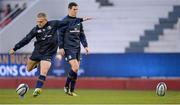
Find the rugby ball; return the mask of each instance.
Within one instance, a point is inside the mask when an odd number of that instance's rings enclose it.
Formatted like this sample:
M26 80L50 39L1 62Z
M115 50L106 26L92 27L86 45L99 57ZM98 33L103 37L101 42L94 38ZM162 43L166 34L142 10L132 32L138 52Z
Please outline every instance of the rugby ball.
M165 96L167 89L167 87L165 83L164 82L160 82L160 84L159 82L156 88L156 94L159 96Z
M24 83L20 84L16 89L16 93L20 96L23 97L27 92L29 89L28 85Z

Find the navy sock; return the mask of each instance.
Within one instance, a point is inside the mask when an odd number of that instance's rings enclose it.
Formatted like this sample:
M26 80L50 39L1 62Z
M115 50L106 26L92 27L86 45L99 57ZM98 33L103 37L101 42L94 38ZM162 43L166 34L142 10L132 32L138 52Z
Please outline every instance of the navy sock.
M77 72L74 76L73 80L71 82L71 86L70 91L73 92L74 92L75 87L77 78Z
M69 87L69 85L71 81L71 80L68 76L66 82L65 87Z
M75 77L76 73L72 70L70 70L68 74L68 76L66 82L65 87L69 87L70 84L74 77Z
M43 85L45 80L46 80L46 76L40 75L37 82L36 87L37 88L42 88Z
M72 80L71 82L71 86L70 91L73 92L74 92L75 87L76 83L76 80Z

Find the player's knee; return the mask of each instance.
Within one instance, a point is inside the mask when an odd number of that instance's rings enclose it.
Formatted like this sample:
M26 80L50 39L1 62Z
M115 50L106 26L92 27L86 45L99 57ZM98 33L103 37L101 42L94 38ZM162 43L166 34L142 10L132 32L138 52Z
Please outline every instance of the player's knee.
M27 71L29 72L33 70L33 69L37 67L37 65L35 65L31 66L27 65Z
M74 72L77 72L79 68L79 65L73 65L72 68Z
M41 68L41 72L40 70L41 75L45 75L46 76L48 72L49 69L45 68Z
M42 75L46 76L47 75L47 71L42 71L41 74Z
M27 70L28 72L32 71L33 68L29 66L27 66Z

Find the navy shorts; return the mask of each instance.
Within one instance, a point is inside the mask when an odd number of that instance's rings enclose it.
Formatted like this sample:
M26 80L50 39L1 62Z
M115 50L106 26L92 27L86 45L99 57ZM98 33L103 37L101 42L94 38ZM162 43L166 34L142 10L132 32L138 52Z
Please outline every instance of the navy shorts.
M76 60L80 61L80 49L75 50L65 49L65 60L68 61L72 60L73 59L78 59Z
M53 56L56 54L50 55L51 54L45 55L47 54L41 54L36 51L33 51L32 55L31 55L30 59L34 61L39 61L43 60L50 61L51 63Z

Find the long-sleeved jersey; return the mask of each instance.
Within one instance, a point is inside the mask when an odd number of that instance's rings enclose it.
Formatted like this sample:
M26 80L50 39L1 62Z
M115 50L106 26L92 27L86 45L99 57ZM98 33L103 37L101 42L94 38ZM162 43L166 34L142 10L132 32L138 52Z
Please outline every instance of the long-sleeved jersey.
M60 48L69 49L79 49L80 47L80 42L82 43L83 47L87 47L88 45L85 34L84 33L83 27L82 23L78 23L78 25L75 20L78 18L74 17L67 16L62 20L66 21L70 21L69 22L68 28L61 28L61 30L59 30L60 36Z
M54 20L52 21L48 21L46 25L44 27L40 28L37 26L34 27L21 41L17 43L13 49L15 51L19 49L27 44L28 44L35 36L36 40L34 44L35 48L34 47L34 51L36 51L40 54L47 55L51 55L56 53L58 46L58 38L57 31L59 28L63 28L66 29L68 27L69 21L62 21ZM81 18L77 18L79 19L73 20L77 23L79 23L83 21Z

